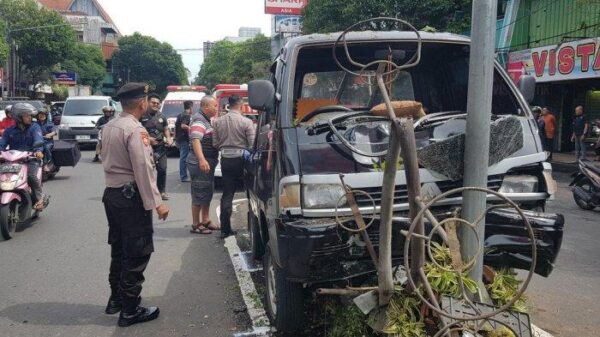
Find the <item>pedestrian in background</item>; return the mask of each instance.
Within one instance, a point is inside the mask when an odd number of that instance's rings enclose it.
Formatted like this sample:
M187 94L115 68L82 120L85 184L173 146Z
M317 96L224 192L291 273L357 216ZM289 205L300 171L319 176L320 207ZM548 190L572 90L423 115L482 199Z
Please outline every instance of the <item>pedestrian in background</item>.
M166 192L167 158L167 151L166 147L172 145L172 139L168 127L168 120L159 112L161 102L160 97L156 94L151 94L149 97L149 108L142 118L141 123L146 129L150 136L150 142L152 146L156 163L157 175L157 186L163 200L168 200L169 198Z
M216 99L211 96L204 96L201 101L200 113L194 115L190 127L190 132L191 150L187 158L188 168L191 177L192 221L192 227L191 232L198 234L211 234L213 229L214 231L220 228L211 224L209 212L214 190L214 175L215 169L218 163L218 151L213 145L213 128L211 124L211 119L216 116L218 112Z
M189 153L190 146L189 141L189 133L192 111L193 105L193 101L184 101L184 111L177 117L175 125L175 137L179 150L180 159L179 166L180 178L181 182L189 182L187 164L187 157Z
M103 116L99 118L95 125L96 129L100 130L99 133L99 137L101 140L101 134L103 126L109 122L114 116L115 108L111 106L104 106L102 109ZM97 144L96 149L96 154L93 160L93 162L97 162L100 160L99 157L101 150L102 143L100 140Z
M229 97L229 112L223 116L216 119L213 123L215 131L213 142L214 146L221 152L221 164L223 188L220 217L221 227L221 237L224 238L237 234L232 230L231 225L232 204L238 183L243 182L244 170L244 152L249 150L253 147L256 131L256 127L252 121L241 114L241 109L243 102L242 98L236 94Z
M596 142L595 147L596 161L600 161L600 134ZM596 127L599 131L600 129L600 119L597 119L595 122Z
M142 285L145 279L143 274L154 250L153 241L153 220L152 211L156 209L159 219L166 220L170 210L162 200L156 184L156 173L153 152L150 142L150 136L139 121L147 109L148 86L143 83L127 83L118 91L117 97L121 102L124 112L104 126L103 131L101 156L105 175L106 187L102 198L109 226L108 242L111 246L111 262L109 276L111 295L105 310L106 314L115 314L121 312L118 321L119 326L123 327L156 319L160 312L158 307L140 307Z
M577 106L575 109L575 117L572 124L573 133L572 134L571 141L575 143L575 149L577 160L586 160L586 151L585 138L587 134L589 125L584 115L583 106Z
M532 107L532 111L538 127L538 133L540 137L542 148L545 149L546 147L545 142L546 144L546 139L545 122L542 115L542 109L538 106Z
M5 130L11 127L16 125L16 121L13 117L12 111L12 105L8 105L7 107L6 105L5 111L6 117L1 121L0 122L0 136L2 136Z
M551 161L553 157L554 145L554 141L556 130L556 121L555 117L548 107L544 107L542 110L542 115L544 120L546 135L545 143L546 147L544 151L549 152L548 161Z

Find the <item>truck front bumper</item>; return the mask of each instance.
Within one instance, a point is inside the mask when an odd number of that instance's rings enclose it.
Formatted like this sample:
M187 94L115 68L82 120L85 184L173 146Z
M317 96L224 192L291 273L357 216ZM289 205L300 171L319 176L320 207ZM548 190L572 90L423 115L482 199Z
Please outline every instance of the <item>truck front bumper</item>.
M287 278L291 281L311 284L331 282L350 279L375 272L375 268L369 257L364 243L359 234L348 232L337 226L334 219L301 219L289 222L278 222L278 243L279 253ZM489 212L486 221L484 260L486 265L501 268L529 269L531 265L531 244L524 222L514 210L499 209ZM523 211L532 227L536 238L537 256L536 273L547 277L553 269L553 264L561 247L564 223L564 218L561 214L540 213ZM392 258L394 266L403 264L404 237L399 231L408 229L409 221L405 218L396 218L393 223ZM377 252L379 240L379 223L377 218L367 232ZM426 232L431 231L431 225L426 222Z

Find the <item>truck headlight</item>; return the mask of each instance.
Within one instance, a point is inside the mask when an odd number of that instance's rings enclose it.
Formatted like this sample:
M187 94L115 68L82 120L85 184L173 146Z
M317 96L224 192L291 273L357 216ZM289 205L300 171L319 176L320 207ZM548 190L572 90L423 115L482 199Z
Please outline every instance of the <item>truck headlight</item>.
M282 210L293 208L301 208L300 201L300 187L299 183L290 183L292 184L287 184L280 187L279 200L279 208Z
M345 198L342 198L345 194L343 186L338 184L308 184L303 186L303 204L304 208L313 209L332 208L345 206L347 204Z
M538 177L529 175L507 175L504 179L501 187L499 191L501 193L528 193L537 192L538 190L539 181Z

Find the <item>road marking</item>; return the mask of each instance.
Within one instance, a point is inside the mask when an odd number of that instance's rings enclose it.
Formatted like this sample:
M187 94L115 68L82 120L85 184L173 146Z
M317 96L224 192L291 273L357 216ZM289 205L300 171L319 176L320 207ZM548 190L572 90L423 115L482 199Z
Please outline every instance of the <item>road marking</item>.
M235 334L236 337L267 336L270 330L269 320L264 309L260 296L256 290L253 280L252 280L250 272L245 269L241 251L237 243L235 236L230 236L224 241L234 268L235 273L239 284L241 293L247 309L248 314L252 322L252 331L241 334Z

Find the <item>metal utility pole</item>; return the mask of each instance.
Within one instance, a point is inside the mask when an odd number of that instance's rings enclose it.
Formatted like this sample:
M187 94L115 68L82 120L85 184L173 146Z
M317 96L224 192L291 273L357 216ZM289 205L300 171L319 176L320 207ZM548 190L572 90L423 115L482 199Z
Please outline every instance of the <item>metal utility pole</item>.
M468 92L466 139L464 161L464 186L487 188L489 153L491 114L494 67L497 6L497 0L473 0ZM484 243L485 219L476 226L480 240L478 241L474 233L463 225L460 232L461 252L464 260L471 260L477 253ZM462 217L467 221L474 222L479 215L486 210L486 197L482 192L468 191L463 194L463 204ZM478 300L487 302L488 296L482 284L483 262L483 256L481 252L469 276L480 284Z

